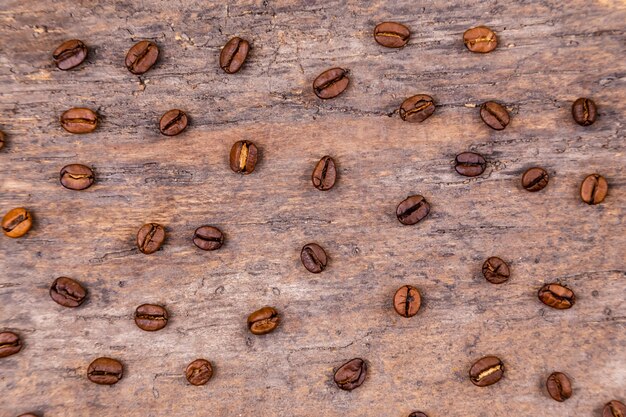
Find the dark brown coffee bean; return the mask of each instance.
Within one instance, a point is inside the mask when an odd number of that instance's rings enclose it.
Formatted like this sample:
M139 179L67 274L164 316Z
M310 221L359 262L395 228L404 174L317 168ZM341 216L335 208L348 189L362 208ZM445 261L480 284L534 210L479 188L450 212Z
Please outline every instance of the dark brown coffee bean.
M159 127L160 131L163 135L172 136L178 135L186 129L188 123L188 119L186 114L183 110L173 109L165 113L161 118L159 123Z
M586 126L590 125L594 123L597 117L597 109L594 101L590 99L586 98L579 98L573 103L572 108L572 114L574 119L578 124L582 126Z
M141 329L147 331L157 331L165 327L168 321L168 313L166 309L160 305L148 304L143 304L136 308L134 319L137 326Z
M430 95L419 94L406 99L402 104L399 110L400 116L403 120L411 123L422 122L431 116L435 110L435 104L433 99Z
M490 29L483 26L472 28L466 31L463 36L465 45L470 51L478 53L487 53L493 51L497 45L497 38L495 33Z
M506 109L501 105L497 103L492 101L488 101L483 104L480 109L480 116L484 123L488 126L495 130L502 130L508 125L510 121L510 117Z
M102 385L113 385L123 378L123 365L117 360L106 357L101 357L94 360L89 366L87 372L87 377L91 382Z
M0 358L6 357L18 353L22 347L22 343L20 337L16 334L12 332L6 331L8 332L0 332Z
M319 190L324 191L331 189L334 185L336 180L337 175L335 163L332 157L328 156L324 156L316 165L312 173L312 182L315 188Z
M278 327L280 320L279 314L275 308L266 306L250 314L247 319L248 330L255 335L261 335L269 333L273 331Z
M216 250L220 248L223 244L224 240L224 236L222 232L216 227L210 226L205 225L200 227L195 230L193 238L193 243L199 248L203 250L210 251Z
M406 45L410 36L410 30L405 26L399 23L393 22L384 22L377 25L374 30L374 35L376 42L383 46L391 48L399 48Z
M211 364L208 360L202 359L197 359L190 363L187 367L185 371L185 376L189 383L195 386L199 386L204 385L212 378L213 374L213 369Z
M95 112L87 108L73 108L66 111L61 115L60 122L63 128L68 132L78 134L90 133L96 129L98 122L98 118Z
M486 356L475 362L470 369L469 374L471 382L475 385L482 387L491 385L499 381L503 377L504 371L504 365L500 359L494 356Z
M605 178L598 174L591 174L585 178L581 184L580 193L581 199L588 204L593 205L601 203L605 198L608 192L608 184Z
M327 264L327 257L326 253L322 247L315 243L309 243L302 248L301 253L301 259L302 263L306 269L310 272L315 273L320 273L326 268Z
M321 73L313 82L313 90L318 97L322 99L328 99L336 97L345 91L349 84L350 80L348 76L349 70L338 68L332 68Z
M249 174L254 171L257 161L257 155L258 151L256 145L249 141L238 141L232 146L230 154L230 167L234 172L244 174Z
M53 58L58 68L62 70L68 70L81 64L86 59L88 52L86 45L82 41L75 39L63 42L59 47L57 47L53 53Z
M474 177L482 174L486 167L486 161L482 155L472 152L464 152L457 155L455 159L455 168L456 172L464 176L470 177Z
M546 384L547 390L549 394L553 399L557 401L562 402L571 397L572 393L571 383L568 377L564 373L558 372L553 372L548 378Z
M532 192L536 192L541 190L546 187L549 181L549 176L546 170L540 167L533 167L524 172L522 179L522 185L525 190Z
M413 412L407 417L427 417L429 416L425 413L421 412Z
M626 417L626 406L621 402L616 400L612 400L604 406L602 417Z
M163 243L165 239L165 230L163 226L155 223L149 223L142 226L138 232L137 237L137 245L140 251L146 254L151 254L157 251Z
M32 214L24 208L14 208L5 214L2 220L2 229L5 235L12 238L18 238L26 234L30 229L32 225Z
M500 284L505 282L509 279L510 275L510 271L509 267L506 262L501 259L497 257L489 257L484 263L482 267L482 272L486 280L494 284Z
M158 46L153 42L145 40L137 43L129 49L125 59L125 64L128 70L132 73L138 75L144 74L146 72L155 64L158 58L159 52Z
M362 385L366 377L367 371L367 365L365 361L359 358L355 358L347 362L338 368L334 374L334 381L340 389L350 391Z
M250 47L249 42L238 37L234 37L228 41L221 51L220 56L220 66L226 73L231 74L238 72L243 65L247 57Z
M50 297L57 303L63 306L72 308L80 306L85 300L87 296L87 291L81 284L71 278L63 277L58 277L52 284L49 291Z
M83 190L90 187L94 182L94 175L92 169L86 166L79 164L71 164L62 168L60 172L60 183L66 188L72 190Z
M551 283L543 286L538 293L538 298L545 304L556 309L569 309L574 305L576 300L574 292L568 288L556 283Z
M414 195L408 197L397 205L396 213L398 220L405 225L413 225L424 219L430 213L430 205L422 195Z
M0 133L0 148L1 150L4 146L5 142L5 135L1 130Z
M419 290L409 285L404 285L397 290L393 299L394 310L400 315L404 317L411 317L417 314L420 308L421 302L421 298Z

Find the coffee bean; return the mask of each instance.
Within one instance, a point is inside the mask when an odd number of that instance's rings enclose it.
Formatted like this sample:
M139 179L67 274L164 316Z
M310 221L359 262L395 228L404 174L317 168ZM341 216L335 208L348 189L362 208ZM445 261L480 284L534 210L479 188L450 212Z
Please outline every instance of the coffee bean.
M87 296L87 291L81 284L71 278L63 277L58 277L52 284L49 291L50 296L54 301L62 306L72 308L80 306L85 300Z
M155 64L158 58L159 52L158 46L153 42L145 40L137 43L129 49L125 59L125 64L128 70L132 73L138 75L144 74L146 72Z
M491 385L499 381L503 377L504 371L504 365L500 359L494 356L486 356L475 362L470 369L469 374L471 382L477 386L483 387Z
M427 417L429 416L425 413L421 412L413 412L407 417Z
M331 189L334 185L336 180L337 175L335 163L332 157L328 156L324 156L316 165L313 171L312 176L312 182L315 188L319 190L324 191Z
M106 357L101 357L94 360L89 366L87 372L87 377L91 382L102 385L113 385L123 378L123 365L117 360Z
M482 272L486 280L494 284L500 284L505 282L509 279L510 275L510 271L509 267L506 262L501 259L497 257L489 257L484 263L482 267Z
M5 135L1 130L0 133L0 148L1 150L4 146L5 142Z
M62 168L60 172L60 183L66 188L72 190L83 190L90 187L94 182L94 175L92 169L86 166L79 164L71 164Z
M200 227L195 230L193 238L193 243L199 248L206 251L211 251L219 249L223 244L224 240L224 236L222 232L216 227L210 226L205 225Z
M590 125L594 123L597 117L597 110L595 102L593 100L586 98L579 98L572 104L572 115L574 119L578 124L582 126L586 126Z
M509 124L510 120L509 114L505 108L501 105L497 103L492 101L487 102L483 103L480 109L480 116L484 123L488 126L495 130L502 130Z
M87 108L73 108L66 111L61 115L60 122L62 127L69 133L79 134L90 133L96 129L98 122L98 118L95 112Z
M419 94L406 99L402 104L399 110L400 117L405 121L412 123L422 122L432 115L435 110L435 104L433 99L431 96L423 94Z
M468 29L463 36L465 45L471 52L482 53L487 53L493 51L497 45L497 38L495 33L490 29L483 26Z
M355 358L347 362L338 368L334 374L334 381L340 389L350 391L362 385L366 377L367 371L367 365L365 361L359 358Z
M23 414L17 417L39 417L38 415L31 413L25 413L27 414Z
M12 238L18 238L26 234L30 229L32 225L32 215L24 208L14 208L4 215L2 222L2 229L5 235Z
M183 110L173 109L166 112L161 118L159 123L159 127L160 131L163 135L172 136L178 135L186 129L188 123L188 119L186 114Z
M419 290L409 285L404 285L397 290L393 299L394 310L400 315L404 317L411 317L417 314L420 308L421 302L421 298Z
M261 335L269 333L273 331L278 327L280 320L279 314L275 308L266 306L250 314L247 319L248 330L255 335Z
M546 382L547 391L552 398L557 401L562 402L571 397L572 393L571 383L568 377L564 373L558 372L553 372L548 378Z
M422 195L413 195L408 197L397 205L396 213L398 220L405 225L413 225L424 219L430 213L430 205Z
M301 261L304 266L309 272L314 273L320 273L326 268L327 264L327 257L326 253L322 247L315 243L309 243L302 248L301 253Z
M313 82L313 89L315 94L322 99L328 99L336 97L345 91L349 84L350 80L348 76L349 70L338 68L332 68L321 73Z
M213 374L213 369L211 364L208 360L202 359L196 359L188 365L185 371L185 376L189 383L195 386L199 386L204 385L212 378Z
M616 400L612 400L604 406L602 417L626 417L626 406L621 402Z
M545 304L556 309L568 309L572 307L576 300L574 292L568 288L556 283L551 283L543 286L538 292L538 298Z
M17 353L22 349L22 343L20 337L16 334L12 332L6 331L8 332L0 332L0 358L6 357Z
M549 176L546 170L540 167L533 167L524 172L522 179L522 185L525 190L532 192L536 192L541 190L547 186L549 180Z
M405 26L399 23L393 22L384 22L377 25L374 30L374 35L376 42L383 46L391 48L399 48L406 45L410 36L410 30Z
M221 51L220 56L220 66L226 73L231 74L238 72L244 64L248 54L250 46L248 41L238 37L234 37L228 41Z
M137 245L140 251L146 254L151 254L157 251L163 243L165 239L165 230L163 226L155 223L148 223L141 227L137 234Z
M230 167L234 172L244 174L249 174L254 171L257 161L257 155L258 151L256 145L249 141L238 141L232 146L230 154Z
M580 193L581 199L588 204L593 205L601 203L606 197L608 190L608 184L605 178L598 174L591 174L585 178L581 184Z
M486 161L482 155L476 153L470 152L464 152L457 155L455 159L455 168L456 172L464 176L470 177L474 177L482 174L486 167Z
M143 304L136 308L134 319L137 326L141 329L147 331L157 331L165 327L168 321L168 313L166 309L160 305L148 304Z
M68 70L81 64L86 59L88 52L86 45L82 41L75 39L63 42L59 47L57 47L53 53L53 58L58 68L62 70Z

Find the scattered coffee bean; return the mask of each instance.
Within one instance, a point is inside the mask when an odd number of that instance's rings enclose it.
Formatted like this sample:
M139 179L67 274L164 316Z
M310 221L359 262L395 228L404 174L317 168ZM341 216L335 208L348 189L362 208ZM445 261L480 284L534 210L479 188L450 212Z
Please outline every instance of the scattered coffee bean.
M86 45L82 41L75 39L63 42L59 47L57 47L53 53L53 58L58 68L62 70L68 70L81 64L86 59L88 52Z
M522 185L525 190L532 192L536 192L541 190L547 186L549 180L549 176L546 170L542 168L538 167L533 167L524 172L522 179Z
M604 406L602 417L626 417L626 406L621 402L616 400L612 400Z
M322 99L328 99L336 97L345 91L349 84L350 80L348 76L349 70L338 68L332 68L321 73L313 82L313 90L318 97Z
M208 360L202 359L196 359L188 365L185 371L185 376L189 383L195 386L199 386L204 385L212 378L213 374L213 369L211 364Z
M98 122L98 118L95 112L87 108L73 108L66 111L61 115L60 122L63 128L68 132L78 134L90 133L96 129Z
M14 208L4 215L2 222L2 229L5 235L12 238L18 238L26 234L30 229L32 225L32 215L24 208Z
M0 148L1 150L4 146L5 142L5 135L1 130L0 133Z
M232 146L230 154L230 167L234 172L244 174L249 174L254 171L257 161L257 155L258 151L256 145L249 141L238 141Z
M497 103L492 101L487 102L483 103L480 109L480 116L484 123L491 128L495 130L503 130L508 125L510 121L510 117L506 109L501 105Z
M402 104L399 110L400 117L405 121L412 123L422 122L431 116L435 110L435 104L433 99L431 96L423 94L419 94L406 99Z
M413 412L407 417L427 417L429 416L425 413L421 412Z
M322 247L315 243L309 243L302 248L301 253L301 259L302 263L307 270L312 273L320 273L326 268L327 264L327 257L326 253Z
M166 309L160 305L148 304L143 304L136 308L134 319L137 326L141 329L147 331L157 331L165 327L168 321L168 313Z
M571 397L572 393L571 383L568 377L564 373L558 372L553 372L548 378L546 384L547 390L549 394L553 399L557 401L562 402Z
M400 315L404 317L411 317L417 314L420 308L421 302L421 298L419 290L409 285L404 285L397 290L393 299L394 310Z
M483 387L491 385L499 381L502 377L504 373L504 366L501 360L494 356L486 356L475 362L470 369L469 375L472 383L477 386Z
M25 413L27 414L23 414L17 417L39 417L38 415L31 413Z
M71 164L62 168L60 172L60 183L66 188L72 190L83 190L90 187L94 182L94 175L92 169L86 166L79 164Z
M54 301L62 306L72 308L80 306L85 300L87 296L87 291L81 284L71 278L63 277L58 277L52 284L49 291L50 296Z
M483 26L468 29L463 36L465 45L471 52L482 53L487 53L493 51L497 45L497 38L495 33L490 29Z
M224 236L222 232L216 227L210 226L205 225L200 227L195 230L193 238L193 243L199 248L206 251L211 251L219 249L223 244L224 240Z
M510 271L509 267L506 262L501 259L497 257L489 257L484 263L482 267L482 272L486 280L494 284L500 284L505 282L509 279L510 275Z
M338 368L334 374L334 381L339 388L345 390L350 391L362 385L366 377L367 371L367 365L365 361L359 358L356 358L349 361Z
M123 378L123 365L117 360L106 357L101 357L94 360L89 366L87 372L87 377L91 382L102 385L113 385Z
M579 98L572 104L572 114L574 119L579 125L584 126L592 125L595 121L597 116L597 109L594 101L590 99L586 98Z
M6 331L8 332L0 332L0 358L6 357L18 353L22 347L22 343L20 337L16 334L12 332Z
M125 64L128 70L132 73L138 75L144 74L146 72L156 63L159 53L159 47L153 42L145 40L137 43L129 49L125 59Z
M188 119L186 114L183 110L173 109L166 112L161 118L159 123L159 127L160 131L163 135L172 136L178 135L186 129L188 123Z
M396 213L398 220L405 225L413 225L424 219L430 213L430 205L422 195L414 195L408 197L397 205Z
M337 175L335 163L332 157L328 156L324 156L316 165L313 171L312 176L312 182L315 188L319 190L324 191L331 189L334 185L336 180Z
M593 205L601 203L606 197L608 190L608 184L605 178L598 174L591 174L585 178L581 184L580 193L581 199L588 204Z
M252 313L248 316L247 323L249 331L256 335L261 335L269 333L273 331L278 327L280 320L279 314L275 308L267 306Z
M142 226L138 232L137 237L137 245L140 251L146 254L151 254L157 251L163 243L165 239L165 230L163 226L155 223L149 223Z
M457 155L455 159L455 169L458 174L469 177L474 177L482 174L486 167L486 161L482 155L472 152L464 152Z
M545 304L556 309L570 309L574 304L576 299L573 291L557 283L551 283L543 286L538 292L538 298Z
M391 48L399 48L406 45L410 36L410 30L405 26L399 23L393 22L384 22L377 25L374 30L374 37L377 43L383 46Z
M243 65L247 57L250 47L249 42L238 37L234 37L228 41L221 51L220 56L220 66L226 73L231 74L238 72Z

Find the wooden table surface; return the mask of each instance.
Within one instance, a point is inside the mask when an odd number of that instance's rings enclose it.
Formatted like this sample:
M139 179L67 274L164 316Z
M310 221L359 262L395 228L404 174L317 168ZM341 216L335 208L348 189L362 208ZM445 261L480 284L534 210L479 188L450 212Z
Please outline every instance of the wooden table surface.
M44 416L401 416L420 409L430 416L600 416L603 404L612 399L626 400L626 251L625 222L626 4L623 0L519 1L304 1L240 0L231 2L176 1L3 1L0 13L0 129L7 133L7 144L0 152L0 211L25 206L35 215L34 228L21 240L0 236L0 330L18 331L25 341L21 353L0 360L0 417L35 411ZM351 87L339 98L322 102L309 87L317 74L335 65L351 69ZM158 64L144 76L131 75L122 64L128 48L142 38L156 41L162 53ZM48 297L48 287L59 276L70 276L87 286L90 299L78 309L62 308ZM240 73L228 76L217 66L220 47L235 34L251 40L251 56ZM88 107L98 111L102 122L93 134L71 135L59 127L58 116L70 107ZM364 385L351 392L339 391L332 381L333 369L352 357L366 358L370 369ZM125 365L125 377L115 386L98 386L86 380L87 365L98 356L118 357ZM490 353L505 361L505 378L492 387L478 388L466 376L472 362ZM256 142L262 156L252 176L231 173L227 158L232 143L243 138ZM64 39L80 38L91 48L87 61L73 71L59 71L50 54ZM384 20L397 20L412 28L411 42L401 50L386 49L373 42L373 26ZM145 302L165 304L173 317L166 328L156 333L141 332L132 321L134 309ZM395 111L406 97L428 93L438 102L435 114L423 124L404 123ZM431 201L431 215L417 226L402 226L395 217L396 203L416 192ZM69 191L59 185L58 170L71 162L93 166L98 182L84 192ZM571 310L557 311L538 302L536 291L547 282L560 282L575 290L578 301ZM490 54L472 54L463 47L462 32L481 23L496 30L500 45ZM246 329L246 315L265 305L276 306L284 319L276 332L259 338ZM395 314L390 303L395 290L404 283L419 287L424 302L418 315L408 320ZM134 244L136 232L145 222L161 222L169 233L164 247L154 255L143 255ZM326 153L336 158L340 180L330 192L318 192L309 181L314 164ZM601 205L588 207L577 195L581 180L595 171L609 179L609 195ZM455 155L468 149L484 154L489 163L484 175L474 179L461 178L451 166ZM478 117L478 106L487 99L505 103L513 119L505 131L491 131ZM228 240L218 252L203 252L190 243L194 229L204 223L221 227ZM303 269L298 256L302 245L318 241L331 256L327 270L316 276ZM172 107L188 112L192 123L180 137L163 137L156 128L159 116ZM544 380L555 369L570 375L575 394L563 404L551 400L545 391ZM480 275L483 261L494 254L510 262L513 277L504 285L491 285ZM184 367L197 357L212 360L216 374L205 387L190 386L183 376ZM571 104L577 97L592 97L600 109L596 124L581 128L571 119ZM520 187L521 173L538 164L551 175L547 189L531 194Z

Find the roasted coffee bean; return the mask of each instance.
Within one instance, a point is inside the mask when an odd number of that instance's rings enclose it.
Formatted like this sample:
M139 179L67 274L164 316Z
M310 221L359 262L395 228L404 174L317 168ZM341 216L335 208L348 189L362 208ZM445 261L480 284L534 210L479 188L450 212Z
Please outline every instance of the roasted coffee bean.
M247 319L247 325L250 332L256 335L261 335L269 333L273 331L278 327L280 320L279 314L275 308L266 306L250 314Z
M58 68L62 70L68 70L81 64L86 59L88 52L86 45L82 41L75 39L63 42L59 47L57 47L53 53L53 58Z
M165 113L161 118L159 123L159 127L160 131L163 135L172 136L178 135L186 129L188 123L188 119L186 114L183 110L173 109Z
M374 37L377 43L383 46L391 48L399 48L406 45L410 36L410 30L405 26L399 23L393 22L384 22L377 25L374 30Z
M14 208L4 215L2 222L2 229L5 235L12 238L18 238L26 234L30 229L32 225L32 215L24 208Z
M602 417L626 417L626 406L621 402L616 400L612 400L604 406Z
M430 95L419 94L406 99L402 104L399 110L400 117L405 121L412 123L422 122L432 115L435 110L435 104L433 99Z
M148 304L143 304L136 308L134 319L137 326L141 329L147 331L156 331L165 327L168 321L168 313L166 309L160 305Z
M94 182L94 175L92 169L86 166L79 164L71 164L62 168L60 172L60 183L66 188L72 190L83 190L90 187Z
M256 145L249 141L238 141L232 146L230 154L230 167L234 172L244 174L249 174L254 171L257 161L257 155L258 151Z
M482 267L482 272L486 280L494 284L500 284L505 282L509 279L510 275L510 271L509 267L506 262L501 259L497 257L489 257L484 263Z
M336 97L345 91L349 84L350 80L348 76L349 70L338 68L332 68L321 73L313 82L313 90L318 97L322 99L328 99Z
M6 357L17 353L22 349L22 343L20 337L16 334L12 332L0 332L0 358Z
M510 120L509 114L505 108L501 105L497 103L492 101L487 102L483 103L480 109L480 116L484 123L488 126L495 130L502 130L509 124Z
M608 184L605 178L598 174L591 174L585 178L581 184L580 193L581 199L586 203L592 205L601 203L606 197L608 190Z
M68 132L76 134L90 133L96 129L98 122L98 118L95 112L87 108L73 108L66 111L61 115L60 122L63 128Z
M430 205L422 195L414 195L408 197L397 205L396 213L398 220L405 225L413 225L424 219L430 213Z
M504 373L504 366L501 360L494 356L486 356L475 362L470 369L469 374L471 382L475 385L482 387L491 385L499 381L502 377Z
M590 99L586 98L579 98L573 103L572 108L572 114L574 119L578 124L582 126L586 126L590 125L594 123L597 117L597 109L594 101Z
M208 360L202 359L197 359L190 363L187 367L185 371L185 376L189 383L195 386L200 386L205 384L212 378L213 374L213 369L211 364Z
M486 161L482 155L472 152L464 152L457 155L455 159L455 168L456 172L464 176L470 177L474 177L482 174L486 167Z
M129 49L125 59L125 64L128 70L132 73L138 75L144 74L146 72L155 64L158 58L159 52L158 46L153 42L145 40L137 43Z
M334 185L336 180L337 175L335 163L332 157L328 156L324 156L316 165L313 171L312 176L312 182L315 188L319 190L324 191L331 189Z
M195 230L193 238L193 243L199 248L203 250L210 251L219 249L223 244L224 240L224 236L222 232L217 228L212 226L205 225L200 227Z
M556 309L569 309L574 305L576 300L574 292L568 288L556 283L551 283L543 286L538 292L538 298L545 304Z
M356 358L349 361L338 368L334 374L334 381L339 388L345 390L350 391L362 385L366 377L367 371L367 365L365 361L359 358Z
M142 226L138 232L137 237L137 245L140 251L146 254L151 254L157 251L163 243L165 239L165 230L163 226L155 223L149 223Z
M2 149L5 143L5 135L1 130L0 132L0 149Z
M525 190L532 192L536 192L541 190L547 186L549 180L549 176L546 170L542 168L538 167L533 167L524 172L522 179L522 185Z
M320 273L326 268L328 259L326 253L322 247L315 243L309 243L302 248L301 253L301 259L302 263L307 270L312 273Z
M413 412L407 417L427 417L429 416L425 413L421 412Z
M400 315L404 317L411 317L417 314L420 308L421 302L421 298L419 290L409 285L404 285L397 290L393 299L394 310Z
M478 53L487 53L493 51L497 45L497 38L495 33L490 29L483 26L472 28L466 31L463 36L465 45L470 51Z
M248 54L250 46L248 41L238 37L234 37L228 41L221 51L220 56L220 66L226 73L231 74L238 72L244 64Z
M17 417L40 417L36 414L30 413L25 413L27 414L23 414Z
M85 300L87 296L87 291L81 284L71 278L63 277L58 277L52 284L49 291L50 297L57 303L65 307L70 307L72 308L80 306Z
M123 378L123 365L117 360L106 357L101 357L94 360L89 366L87 372L87 377L91 382L102 385L113 385Z
M557 401L562 402L571 397L572 393L571 383L568 377L564 373L558 372L553 372L548 378L546 384L547 390L549 394L553 399Z

